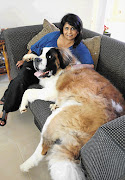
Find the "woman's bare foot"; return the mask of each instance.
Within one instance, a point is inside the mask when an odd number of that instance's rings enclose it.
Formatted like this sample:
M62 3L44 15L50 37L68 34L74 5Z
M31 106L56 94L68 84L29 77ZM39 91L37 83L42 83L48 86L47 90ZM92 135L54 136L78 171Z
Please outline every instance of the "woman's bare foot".
M4 116L4 118L3 116L3 112L1 112L0 115L0 126L4 126L6 123L7 118L8 114L9 113L5 113ZM2 120L2 116L3 118Z

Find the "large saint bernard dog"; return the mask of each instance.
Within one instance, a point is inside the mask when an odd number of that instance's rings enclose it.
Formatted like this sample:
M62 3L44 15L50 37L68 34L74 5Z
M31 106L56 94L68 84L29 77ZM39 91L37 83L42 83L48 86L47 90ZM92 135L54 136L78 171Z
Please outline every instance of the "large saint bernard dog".
M80 180L84 179L84 174L80 166L80 150L83 145L91 138L99 127L105 123L125 114L125 103L123 98L119 91L106 79L94 70L89 68L71 68L69 71L68 67L78 63L77 59L71 54L69 50L64 49L52 48L44 48L40 56L33 54L28 54L24 56L24 60L33 60L36 71L36 76L40 79L40 83L43 87L43 89L29 89L25 91L20 108L20 112L22 113L26 111L28 106L28 102L32 103L34 101L38 99L49 101L53 101L56 103L51 108L53 109L52 113L47 119L43 127L41 134L41 139L39 144L36 150L32 156L25 162L20 166L22 171L27 172L31 168L38 165L39 162L45 157L47 157L50 173L53 180Z

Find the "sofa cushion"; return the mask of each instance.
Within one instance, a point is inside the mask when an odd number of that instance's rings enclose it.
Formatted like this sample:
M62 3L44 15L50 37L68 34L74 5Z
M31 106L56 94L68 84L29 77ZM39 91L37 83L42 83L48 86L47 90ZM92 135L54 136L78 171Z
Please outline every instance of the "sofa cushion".
M98 61L100 50L101 36L96 36L92 38L88 38L81 41L86 45L86 46L89 50L91 54L92 58L94 62L95 69L96 69Z
M45 19L44 19L43 23L43 27L42 31L41 31L30 40L27 46L27 49L30 49L33 44L34 44L44 36L49 33L55 31L59 31L59 28L58 28L53 24L49 22Z

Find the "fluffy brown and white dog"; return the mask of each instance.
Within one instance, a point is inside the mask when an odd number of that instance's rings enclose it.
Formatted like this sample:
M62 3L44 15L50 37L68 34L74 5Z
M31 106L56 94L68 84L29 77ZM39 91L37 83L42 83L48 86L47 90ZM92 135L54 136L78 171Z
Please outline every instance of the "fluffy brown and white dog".
M55 48L43 48L43 52L39 57L33 54L25 55L23 60L34 60L34 66L38 72L36 74L40 80L40 84L45 88L41 89L28 89L24 94L20 108L21 113L25 112L28 106L28 102L32 102L38 99L49 101L54 101L56 106L58 106L47 119L43 127L41 134L41 139L39 144L36 150L32 156L25 162L20 166L22 171L27 172L31 168L38 165L38 164L43 158L47 156L51 176L53 180L80 180L84 179L84 174L80 166L80 159L79 161L80 151L81 147L91 138L99 127L105 123L114 119L121 115L125 114L125 103L123 98L119 91L106 79L98 73L92 69L88 68L83 68L67 70L65 68L70 65L78 62L68 50Z

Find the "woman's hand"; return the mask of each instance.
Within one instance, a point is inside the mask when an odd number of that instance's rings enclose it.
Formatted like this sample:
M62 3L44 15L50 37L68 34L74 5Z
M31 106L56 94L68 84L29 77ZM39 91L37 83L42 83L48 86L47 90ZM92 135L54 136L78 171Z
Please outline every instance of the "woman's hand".
M19 60L21 61L18 61L16 65L17 67L18 68L23 65L24 61L23 60Z
M22 66L24 62L25 61L22 60L18 61L16 65L18 69L19 68L21 67L19 66ZM27 54L30 54L32 52L31 49L30 49Z

